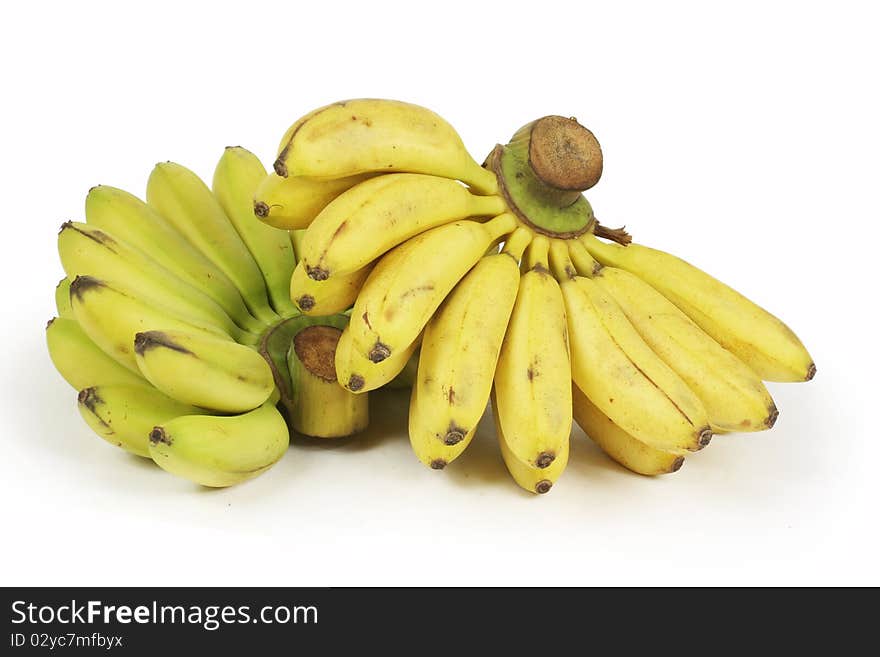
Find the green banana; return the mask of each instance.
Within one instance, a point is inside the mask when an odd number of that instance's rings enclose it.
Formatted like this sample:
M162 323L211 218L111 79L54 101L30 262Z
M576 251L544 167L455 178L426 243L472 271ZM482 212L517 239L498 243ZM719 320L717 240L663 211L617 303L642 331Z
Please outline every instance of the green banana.
M266 176L266 170L255 155L242 147L227 147L224 152L215 170L212 186L215 196L255 260L263 275L271 304L276 312L286 316L297 312L289 297L289 282L296 263L291 240L286 233L265 225L254 219L253 196L259 184Z
M181 331L152 330L137 333L134 340L134 351L138 367L146 379L171 398L205 408L228 413L237 413L255 408L267 400L275 387L272 371L267 362L255 350L234 342Z
M96 433L110 443L139 456L149 457L149 436L154 427L179 416L205 412L203 410L169 398L157 390L147 386L115 385L99 385L82 389L78 396L78 406L81 416Z
M170 162L157 164L149 178L147 188L147 202L172 224L235 283L251 313L257 318L267 322L277 322L279 317L271 308L268 300L266 286L260 269L212 192L196 174L181 165Z
M166 471L207 487L224 487L237 484L262 474L284 456L289 444L288 428L272 399L256 409L240 415L226 416L191 415L181 416L159 424L151 432L149 438L149 452L154 461Z

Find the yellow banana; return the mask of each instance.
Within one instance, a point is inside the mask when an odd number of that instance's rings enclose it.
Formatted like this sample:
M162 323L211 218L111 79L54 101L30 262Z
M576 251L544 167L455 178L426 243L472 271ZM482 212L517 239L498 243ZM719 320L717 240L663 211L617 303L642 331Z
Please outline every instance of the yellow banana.
M377 363L371 361L360 350L355 348L352 333L349 326L343 331L336 348L335 364L338 380L342 386L353 392L360 393L366 392L383 386L394 379L407 365L412 355L418 347L420 342L418 338L410 344L382 361Z
M706 409L712 429L731 431L757 431L772 427L778 415L774 402L761 380L752 370L703 331L673 304L642 280L627 271L605 266L593 279L615 299L638 332L655 353L671 367L698 396Z
M350 327L355 347L373 362L380 362L413 343L438 306L456 284L484 254L491 244L516 228L516 221L511 214L503 214L484 224L473 221L459 221L435 228L414 237L397 247L379 261L365 282L354 306Z
M87 224L107 232L141 251L165 269L209 296L242 328L259 332L264 325L250 314L238 290L229 278L161 216L141 200L125 191L107 186L97 186L90 190L86 199L85 211Z
M571 371L565 309L559 285L550 274L547 263L548 239L538 235L529 246L525 259L527 270L522 276L508 328L502 346L495 374L494 385L498 420L508 448L515 457L531 468L546 469L567 449L572 424L571 401Z
M401 173L381 176L363 183L342 194L328 205L315 219L304 236L300 255L309 277L319 281L350 273L363 267L397 245L426 230L457 220L481 216L494 216L505 212L506 207L502 199L496 196L475 196L455 180L426 175Z
M262 273L273 310L282 315L289 315L297 312L289 297L289 281L296 263L292 243L286 233L262 224L254 218L253 197L259 184L266 176L266 171L259 159L251 152L241 147L227 147L224 152L215 170L212 186L215 195L224 211L253 257Z
M346 310L352 306L372 269L372 263L349 274L339 275L323 281L317 281L307 276L304 264L301 260L297 265L290 280L290 295L299 311L307 315L318 316L332 315Z
M234 282L251 313L259 319L269 322L279 321L278 315L271 309L264 280L257 264L212 192L196 174L179 164L167 162L157 164L150 175L147 186L147 203L155 209Z
M140 386L103 384L82 389L78 396L78 406L81 416L96 433L110 443L139 456L149 457L149 436L154 427L179 416L205 412L201 409L171 399L152 387Z
M508 242L503 253L485 256L456 286L427 324L422 342L416 382L413 387L409 413L409 437L415 453L424 464L450 463L466 449L486 408L501 347L519 287L519 259L531 236L527 229L519 228Z
M616 425L595 406L577 387L573 386L572 390L574 419L587 435L594 442L611 458L624 467L634 472L645 475L658 475L672 473L680 469L684 462L684 456L676 453L656 449L634 438Z
M134 342L135 357L140 371L154 386L171 398L200 407L228 413L237 413L253 409L267 400L275 387L272 371L264 358L253 349L234 342L181 331L150 330L136 334Z
M99 348L83 331L75 319L59 317L49 321L46 328L46 339L51 360L64 379L76 390L98 385L149 385L140 375L127 369Z
M58 236L58 250L62 264L70 281L81 275L88 275L110 283L118 290L208 330L224 335L241 336L241 331L217 303L212 299L179 279L138 250L119 240L109 233L86 224L65 222Z
M301 176L295 177L282 177L272 172L262 180L255 191L252 212L262 222L277 229L292 230L307 228L323 209L340 194L373 176L373 174L363 174L335 179L321 180Z
M71 284L71 303L76 319L88 337L102 350L132 371L139 373L134 353L134 340L137 333L150 330L179 330L197 332L207 336L217 336L213 333L182 320L122 292L103 281L89 276L78 276Z
M69 293L70 285L70 280L66 277L60 280L55 289L55 303L58 316L64 319L73 319L73 313L70 304L70 297Z
M534 467L520 460L515 454L500 421L494 395L493 394L492 406L497 438L504 463L515 482L522 488L530 493L545 494L550 490L565 469L568 463L570 447L568 440L564 441L557 455L549 465L543 468Z
M752 369L765 381L810 381L816 370L813 360L802 343L788 326L771 314L733 289L690 264L667 253L635 244L624 247L602 242L593 235L584 236L584 244L592 255L603 264L626 270L638 276L677 306L708 334Z
M558 242L554 242L553 262L564 296L571 342L573 380L598 408L618 426L637 439L657 449L695 451L707 445L712 435L706 411L698 398L678 375L652 351L626 317L618 304L592 279L574 275L564 245L557 249Z
M461 180L482 193L495 193L498 187L495 175L479 166L468 153L455 129L438 115L423 107L393 100L357 99L335 103L319 109L296 122L285 134L274 167L277 174L283 177L304 176L319 178L338 178L369 172L406 172L421 173Z
M224 487L234 485L262 474L284 456L289 444L289 435L286 423L271 400L256 409L244 414L231 416L187 415L174 418L155 427L150 434L149 452L154 461L166 471L208 487Z

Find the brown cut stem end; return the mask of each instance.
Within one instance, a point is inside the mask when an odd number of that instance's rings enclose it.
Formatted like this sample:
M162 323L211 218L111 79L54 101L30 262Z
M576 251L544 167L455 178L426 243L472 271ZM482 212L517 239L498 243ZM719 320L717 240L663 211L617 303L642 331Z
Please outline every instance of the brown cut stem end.
M632 242L632 236L625 230L625 226L617 229L611 229L601 225L597 220L594 225L593 233L597 237L609 240L617 243L623 246L626 246Z

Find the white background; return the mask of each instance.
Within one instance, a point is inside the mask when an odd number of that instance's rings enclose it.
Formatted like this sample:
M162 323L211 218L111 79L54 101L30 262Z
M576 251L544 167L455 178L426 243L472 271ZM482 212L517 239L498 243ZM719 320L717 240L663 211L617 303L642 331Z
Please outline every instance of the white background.
M880 103L877 98L878 41L869 3L554 3L288 2L4 3L0 18L2 231L3 344L0 584L334 585L391 584L880 584L876 471L880 438L869 418L878 406L876 315ZM251 483L219 492L200 489L103 443L79 420L73 392L55 372L44 348L43 325L53 314L53 289L62 272L55 250L56 229L65 219L81 219L84 194L94 183L112 184L142 195L151 165L171 158L209 177L225 145L244 144L270 164L282 132L302 113L335 100L363 96L399 98L429 106L454 124L477 159L532 118L553 113L575 116L597 134L605 152L605 177L588 196L604 224L628 226L638 241L679 254L743 291L793 325L816 359L819 374L811 384L770 385L782 413L776 428L765 434L719 436L676 475L652 480L629 474L607 460L576 431L569 470L549 495L534 498L515 487L502 466L488 421L466 454L443 473L426 470L412 457L405 434L405 394L374 398L374 424L363 438L332 445L296 445L276 468Z

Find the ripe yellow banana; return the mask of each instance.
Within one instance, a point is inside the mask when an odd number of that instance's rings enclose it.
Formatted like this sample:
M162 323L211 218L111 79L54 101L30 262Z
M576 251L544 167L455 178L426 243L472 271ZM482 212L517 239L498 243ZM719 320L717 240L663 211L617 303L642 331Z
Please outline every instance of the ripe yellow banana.
M502 198L495 196L475 196L455 180L426 175L401 173L381 176L356 186L332 201L315 219L304 236L300 256L310 278L320 281L360 269L397 245L431 228L469 217L496 216L506 211Z
M373 176L373 174L363 174L335 179L321 180L301 176L293 177L282 177L272 172L261 181L255 192L252 211L261 222L278 229L294 230L307 228L323 209L340 194Z
M306 315L323 316L339 313L351 307L372 269L372 263L351 273L339 275L322 281L316 281L307 275L304 263L300 261L297 265L290 280L290 295L297 308Z
M361 393L376 389L393 380L407 365L412 355L421 343L417 337L413 342L382 361L377 363L370 360L354 345L352 333L349 326L344 329L336 348L335 364L338 381L347 389L353 392Z
M297 312L289 297L289 281L296 263L292 244L288 234L257 222L254 217L253 196L258 186L266 176L266 171L259 159L251 152L241 147L227 147L224 152L215 170L212 186L213 191L225 213L252 255L262 273L272 307L278 313L286 316Z
M440 463L448 464L460 455L469 444L488 403L497 361L519 287L519 259L531 236L527 229L519 228L508 241L504 252L486 256L459 282L428 323L423 336L416 383L413 387L409 413L409 433L411 444L418 458L425 464L437 469Z
M147 186L147 202L165 218L234 282L251 313L259 319L269 322L278 321L279 317L271 308L268 300L266 287L260 269L212 192L196 174L183 166L170 162L157 164L150 175Z
M51 360L64 379L76 390L98 385L133 385L148 386L149 384L137 373L130 371L100 349L84 332L74 319L59 317L49 321L46 328L46 339Z
M336 349L342 331L334 326L313 325L305 328L294 336L287 357L292 384L292 393L290 418L293 429L302 434L313 437L326 438L346 437L364 430L369 422L369 395L355 394L339 385L334 362Z
M134 342L134 351L139 370L155 387L172 398L192 405L227 413L237 413L253 409L267 400L275 387L272 371L264 358L253 349L234 342L181 331L150 330L136 334Z
M107 186L97 186L90 190L86 199L85 210L87 224L95 228L102 229L141 251L168 271L213 298L241 328L259 332L265 325L250 314L238 290L229 278L161 216L141 200L125 191Z
M524 260L527 271L521 278L515 303L499 357L494 381L495 401L500 428L507 446L515 458L531 468L545 469L567 450L572 423L571 400L571 370L565 308L559 285L550 274L547 262L549 243L546 237L537 236L529 246Z
M712 429L730 431L758 431L772 427L778 415L775 405L762 381L752 370L703 331L672 303L642 280L627 271L606 266L594 277L595 281L615 299L638 332L655 353L671 367L698 396L706 409Z
M712 435L707 414L701 402L681 378L652 351L626 317L618 304L593 279L570 275L574 272L563 244L554 241L553 262L564 296L571 341L572 377L577 385L607 417L623 430L639 440L658 449L695 451L707 445Z
M277 174L283 177L304 176L319 178L338 178L369 172L406 172L421 173L461 180L483 193L495 193L498 187L495 175L479 166L468 153L455 129L438 115L423 107L393 100L357 99L337 103L318 109L295 123L285 134L274 167Z
M548 493L567 466L569 457L570 445L568 440L564 441L559 452L550 464L543 468L535 467L521 461L515 454L499 419L497 404L493 393L492 406L497 438L504 463L515 482L525 490L532 493L543 494Z
M624 247L605 243L590 235L584 237L584 244L592 255L603 264L624 269L638 276L677 306L707 333L751 368L764 380L785 382L811 380L816 370L814 362L804 346L790 328L777 318L733 289L690 264L667 253L635 244Z
M366 358L378 363L413 343L439 305L456 284L486 252L492 243L514 230L517 221L511 214L503 214L484 224L474 221L458 221L426 231L397 247L379 261L367 279L355 303L350 324L354 344Z
M676 453L656 449L634 438L616 425L595 406L577 387L573 385L572 394L574 419L587 435L594 442L611 458L624 467L634 472L645 475L658 475L676 472L684 464L684 456Z
M240 336L242 332L217 303L212 299L179 279L138 250L115 238L112 234L86 224L65 222L58 236L58 250L62 264L70 281L81 275L91 276L110 283L118 290L206 329L222 335Z
M70 285L70 280L66 277L60 280L55 289L55 303L58 317L65 319L73 319L73 313L70 304L70 297L69 293Z
M71 284L71 304L77 321L89 338L102 350L132 371L139 374L134 352L134 340L137 333L150 330L180 330L200 333L206 336L216 336L216 334L182 320L122 292L105 282L89 276L78 276Z
M169 398L152 387L115 384L104 384L82 389L78 396L78 406L81 416L96 433L110 443L139 456L149 457L149 436L154 427L182 415L189 415L206 411Z
M230 416L189 415L177 417L155 427L150 434L149 452L154 461L167 471L207 487L226 487L245 481L265 472L285 454L289 444L289 435L286 423L272 401L268 401L261 406L245 414Z

